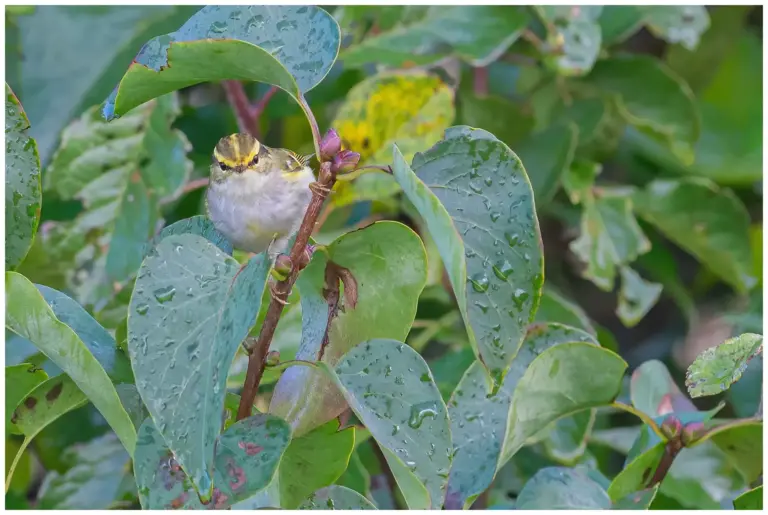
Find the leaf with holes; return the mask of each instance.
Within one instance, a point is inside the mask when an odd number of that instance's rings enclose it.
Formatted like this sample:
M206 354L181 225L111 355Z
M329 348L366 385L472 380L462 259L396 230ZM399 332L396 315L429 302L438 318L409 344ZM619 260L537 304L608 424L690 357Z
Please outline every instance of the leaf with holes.
M5 217L6 249L5 265L7 270L14 270L24 259L32 245L39 222L42 202L40 161L35 140L27 135L30 123L18 99L6 83L6 108L5 129L6 151Z
M534 207L533 191L522 163L510 149L488 132L463 126L448 128L443 139L426 152L416 154L410 168L398 148L394 146L394 176L423 218L443 260L473 347L480 360L489 371L495 383L500 384L512 359L522 343L526 326L533 320L539 301L543 279L543 262L540 230Z
M686 386L691 397L696 397L719 394L729 388L732 384L740 379L750 360L762 352L763 336L758 334L746 333L708 349L699 355L689 367L686 374Z
M752 260L749 239L749 215L746 208L736 195L729 190L720 188L706 179L688 179L679 181L671 180L655 180L633 196L635 209L639 216L657 228L668 238L693 255L719 277L738 291L744 292L755 286L756 280L752 275Z
M671 43L678 43L690 50L695 49L702 34L709 28L710 20L705 6L697 5L687 5L683 6L646 6L644 10L645 24L653 34Z
M324 363L320 363L321 369L332 378L355 413L370 431L382 450L410 509L440 509L443 505L452 456L451 434L447 411L428 366L417 352L406 345L394 340L374 339L359 345L347 353L334 369Z
M404 340L415 318L417 302L426 282L426 254L420 239L412 230L397 222L386 221L376 223L363 229L347 233L328 245L325 252L315 252L309 267L302 272L299 283L302 299L303 329L301 346L295 358L315 362L319 355L329 310L322 294L326 264L330 261L349 270L356 280L358 288L358 299L355 307L348 306L333 319L329 332L329 341L322 355L322 362L334 367L343 355L363 342L375 338ZM288 369L278 381L271 400L269 412L289 421L297 437L341 414L347 407L342 395L324 375L306 367L296 366Z
M586 266L583 275L604 291L612 291L617 268L624 264L630 263L650 249L650 244L632 213L631 199L620 195L595 198L590 195L583 200L583 209L581 221L581 233L578 239L571 241L570 248Z
M284 454L279 467L280 506L285 509L296 509L311 494L321 488L332 485L346 469L355 443L355 430L351 427L340 430L338 420L333 420L301 437L293 439Z
M213 459L212 482L212 496L208 508L226 509L239 502L252 497L267 487L277 473L278 465L288 445L290 438L290 427L279 418L262 414L258 414L235 423L217 437L216 453ZM149 417L141 426L134 459L134 472L143 509L200 509L204 508L187 476L179 465L152 421Z
M135 445L136 433L130 418L123 407L107 372L74 330L58 319L38 289L24 277L16 273L6 272L6 327L15 333L29 340L72 379L80 389L101 413L116 433L128 452L132 453Z
M595 338L583 331L558 324L536 324L528 329L527 336L498 392L494 394L492 385L485 371L479 362L474 362L465 373L448 403L454 447L454 460L449 483L446 504L447 509L459 509L468 507L478 495L489 486L497 471L507 459L502 460L502 448L504 444L504 436L509 430L509 414L517 386L538 355L550 348L569 342L589 342L596 345Z
M611 508L611 501L606 492L599 484L589 477L586 471L579 468L548 467L538 471L526 484L517 497L515 504L515 510L537 510L541 509L554 510L562 509L571 510L585 509L598 510L603 510Z
M265 253L258 255L242 266L203 237L195 234L179 234L165 237L145 258L138 275L130 303L128 323L128 348L139 392L161 434L203 499L210 499L214 448L222 421L226 376L237 349L256 320L270 265Z
M367 499L355 491L343 486L333 485L317 491L308 498L299 508L302 510L376 510L375 506Z

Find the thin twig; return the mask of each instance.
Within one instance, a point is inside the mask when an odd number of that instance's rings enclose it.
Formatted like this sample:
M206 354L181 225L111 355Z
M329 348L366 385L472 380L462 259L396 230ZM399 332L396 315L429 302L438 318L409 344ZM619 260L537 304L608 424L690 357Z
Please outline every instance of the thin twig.
M240 81L234 80L225 80L223 85L227 98L234 111L238 124L239 130L245 133L249 133L257 139L261 139L261 136L257 118L253 116L251 106L243 85Z
M662 482L672 465L676 456L677 456L683 447L682 443L678 437L676 439L668 441L664 449L664 453L654 474L650 481L646 486L646 488L650 488Z
M317 188L312 189L312 197L290 253L290 259L293 264L291 272L285 280L279 282L272 298L257 341L250 356L244 385L238 410L237 420L241 420L249 416L258 388L265 364L264 359L268 351L286 301L300 271L298 266L323 205L329 191L335 183L335 173L331 171L331 162L322 162L320 168Z
M269 102L274 95L278 90L277 86L272 86L251 108L251 115L258 120L261 115L265 110Z
M193 180L184 185L182 190L182 194L186 194L197 189L203 188L208 186L209 182L209 178L205 177L207 178L202 178Z

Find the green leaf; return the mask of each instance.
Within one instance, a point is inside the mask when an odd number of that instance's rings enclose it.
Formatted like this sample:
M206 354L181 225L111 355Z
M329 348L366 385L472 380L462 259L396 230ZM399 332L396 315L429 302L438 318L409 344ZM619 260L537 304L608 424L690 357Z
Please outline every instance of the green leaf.
M755 284L755 278L751 276L751 252L749 242L749 216L743 204L730 190L721 189L705 179L688 179L680 181L655 180L633 197L636 211L643 219L657 227L664 235L708 266L716 275L740 292L748 290Z
M578 412L570 416L561 418L556 421L543 431L546 435L542 442L548 456L561 463L574 465L583 455L586 449L587 441L595 421L595 410L591 409Z
M739 380L749 361L754 357L762 353L762 335L748 333L729 339L719 345L709 348L699 355L689 367L686 374L686 386L691 397L697 397L718 394L729 388L731 384Z
M340 424L336 419L299 438L293 439L286 450L279 467L280 481L280 504L283 509L295 509L313 492L334 483L346 469L354 447L355 431L352 427L339 430Z
M535 122L529 109L520 103L516 103L502 96L479 96L471 91L460 90L458 98L459 103L457 119L459 124L483 129L493 134L500 140L509 146L517 148L517 143L528 135L532 130ZM514 119L514 123L509 122Z
M711 440L726 456L734 468L740 472L746 483L751 484L759 478L763 472L763 421L747 419L719 427L712 431Z
M650 249L650 244L633 215L631 199L620 195L614 196L605 195L595 199L588 197L584 199L584 208L581 221L581 233L578 239L571 241L570 248L587 266L582 274L604 291L612 291L617 267L629 263Z
M620 113L631 124L667 145L683 162L692 163L694 158L694 146L699 138L700 128L700 118L690 87L656 58L640 55L619 55L598 62L587 78L589 83L605 91L618 95ZM637 87L640 80L644 87Z
M515 502L515 510L537 510L541 509L554 510L562 509L571 510L586 509L599 510L610 509L611 501L603 488L587 475L586 471L561 467L547 467L539 471L528 481Z
M178 234L195 234L203 237L218 247L224 253L231 256L233 252L232 244L215 227L212 221L206 217L201 215L191 217L181 220L163 228L157 236L151 240L147 246L144 256L163 239L171 235Z
M557 191L561 180L571 164L574 157L578 140L578 131L573 124L558 124L531 135L516 145L517 153L521 161L526 164L526 169L531 171L529 176L536 200L536 204L540 206L549 202Z
M421 241L413 231L398 222L378 222L361 230L347 233L328 245L325 252L315 252L310 264L300 275L299 284L302 300L303 329L301 346L295 357L300 360L317 361L327 321L328 309L322 294L326 264L329 260L349 270L355 278L358 286L358 297L356 307L348 307L334 318L329 333L329 340L321 360L333 368L344 354L367 340L379 338L404 340L415 317L418 299L426 283L426 255ZM329 379L317 371L297 365L286 370L274 389L269 411L288 421L297 437L341 414L346 408L346 403Z
M43 296L26 278L10 271L6 276L6 327L15 333L29 340L70 377L101 413L121 440L130 455L135 447L136 432L127 413L120 403L119 398L105 370L88 348L72 329L56 318L53 310L47 305Z
M580 306L566 298L550 286L545 286L542 295L539 307L536 314L535 322L556 322L583 330L595 336L596 331L589 318Z
M213 465L213 492L209 507L216 509L227 509L236 503L252 497L270 484L277 471L279 462L289 443L291 430L286 423L279 418L262 414L258 414L235 423L217 437L216 453ZM144 509L204 509L186 475L179 465L152 421L148 417L139 431L139 438L134 457L134 470L141 504Z
M97 509L104 510L109 509L118 498L121 485L129 471L130 457L114 434L109 433L83 445L76 445L65 450L63 459L72 466L63 475L53 470L45 476L38 495L38 508L60 510L75 509L82 510Z
M109 376L113 383L133 383L133 375L129 359L118 349L114 338L78 303L63 293L43 285L36 286L57 319L72 329Z
M317 491L308 498L299 508L301 510L376 510L375 506L363 496L353 490L343 486L333 485Z
M202 497L210 499L214 448L223 413L226 376L237 349L256 320L270 265L265 254L256 255L244 267L201 236L190 234L170 235L158 243L142 263L130 303L128 323L128 347L138 389L161 434Z
M763 506L763 485L748 491L742 494L733 501L734 508L738 510L762 510Z
M683 6L645 6L644 11L646 26L654 35L663 39L670 43L679 43L687 49L692 50L698 45L700 36L709 28L710 20L705 6L693 5Z
M589 203L593 196L593 188L596 178L602 171L602 164L587 161L575 161L571 165L563 177L563 187L567 194L572 204L579 204L583 202Z
M641 29L643 20L643 6L621 5L604 5L599 20L601 30L603 45L606 47L623 42L636 32Z
M447 509L458 509L465 508L490 485L496 472L519 448L511 449L507 457L502 453L505 435L510 434L510 423L514 423L509 414L516 395L518 385L532 367L536 357L549 348L571 342L596 342L592 336L580 330L558 324L536 324L528 329L527 335L499 391L494 394L491 381L480 363L476 361L465 373L448 403L455 454L448 489L446 504ZM547 424L568 413L564 412L543 423L540 427L530 429L530 436L545 428Z
M650 360L643 363L632 372L630 387L630 393L632 404L635 408L654 418L673 412L695 412L696 408L679 389L667 368L660 360Z
M103 114L108 119L123 115L143 103L166 93L199 83L224 80L246 80L271 84L285 90L306 110L303 94L317 85L327 74L336 59L340 43L338 23L325 11L315 6L206 6L195 14L176 32L157 37L146 43L104 105Z
M348 467L336 482L336 484L349 488L357 492L367 498L371 497L371 475L365 466L360 456L358 451L353 451L350 457Z
M624 469L614 478L608 489L608 493L612 501L617 502L634 493L643 489L653 476L654 473L663 456L666 442L660 442L644 452L625 465Z
M636 492L625 497L613 503L612 510L648 510L651 504L654 500L659 490L659 485L655 485L654 487Z
M624 266L620 268L620 272L622 283L619 295L619 302L616 314L626 327L633 327L646 315L659 299L663 288L661 284L646 281L635 271L631 267Z
M5 421L6 433L21 434L20 431L11 420L14 411L18 405L36 386L44 381L48 378L48 374L43 370L29 363L21 363L23 364L5 367L5 407L6 412Z
M535 8L547 26L547 44L561 50L553 56L546 56L544 62L560 74L568 76L584 75L592 69L599 54L602 40L601 28L597 20L603 7L597 6L559 6L555 7L545 6Z
M43 162L48 162L64 126L90 106L100 102L111 90L138 49L149 38L172 30L198 10L200 6L121 6L117 5L87 6L48 6L37 6L33 15L18 18L20 48L17 56L9 55L9 67L18 66L18 74L9 74L7 80L24 102L33 127L31 133L37 140ZM81 37L87 33L89 38Z
M346 66L361 66L371 62L392 67L418 66L435 62L453 52L473 66L478 67L486 66L502 55L519 37L529 22L529 15L522 6L446 6L432 7L421 21L367 38L361 43L353 46L343 52L341 58Z
M523 341L525 328L535 315L543 282L543 262L540 232L534 206L533 193L522 163L508 147L485 131L459 126L447 129L444 139L424 153L417 153L410 168L398 148L394 147L394 175L408 197L424 219L444 262L474 349L498 385Z
M5 204L6 234L6 255L5 262L6 270L14 270L24 259L32 245L39 221L42 201L40 163L36 141L27 135L30 123L18 99L6 83L6 109L5 128L6 150L5 158L6 164Z
M410 158L419 150L435 143L452 121L455 115L453 91L437 77L419 72L404 74L385 73L372 76L354 86L349 92L331 124L339 133L347 148L353 149L361 154L361 163L389 163L392 144L397 143ZM353 182L339 184L333 199L334 206L342 206L363 200L378 200L389 197L399 190L393 178L386 174L374 173L361 176Z
M356 346L343 357L334 370L322 362L323 370L330 375L355 413L366 426L381 447L410 509L440 509L443 504L452 457L451 434L447 411L428 366L417 352L402 343L392 340L375 339Z

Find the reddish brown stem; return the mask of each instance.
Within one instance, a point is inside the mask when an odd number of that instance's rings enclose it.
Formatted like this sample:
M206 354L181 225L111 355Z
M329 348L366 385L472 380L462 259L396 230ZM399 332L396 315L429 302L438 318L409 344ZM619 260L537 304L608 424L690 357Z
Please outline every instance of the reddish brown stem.
M306 247L329 190L333 187L335 180L335 173L331 171L331 162L322 162L320 169L317 188L312 188L312 197L290 253L291 261L293 265L291 272L285 280L279 282L271 301L257 341L250 356L244 385L238 410L237 420L241 420L249 416L258 388L265 364L264 359L268 351L286 301L300 271L299 264Z
M193 180L184 185L182 192L184 194L188 193L197 189L206 187L209 183L209 178L205 177L207 178L202 178Z
M488 67L477 67L473 69L473 90L476 96L484 97L488 95L489 91L489 83Z
M257 139L261 139L260 129L258 123L258 118L253 115L252 109L243 85L240 81L234 80L223 81L223 86L225 90L227 98L235 113L238 124L239 130L245 133L249 133Z
M672 465L675 458L683 448L682 441L678 438L673 440L669 440L665 446L664 453L654 474L646 488L650 488L662 482Z
M277 86L272 86L251 108L251 115L258 120L258 119L266 108L269 102L274 95L278 90Z

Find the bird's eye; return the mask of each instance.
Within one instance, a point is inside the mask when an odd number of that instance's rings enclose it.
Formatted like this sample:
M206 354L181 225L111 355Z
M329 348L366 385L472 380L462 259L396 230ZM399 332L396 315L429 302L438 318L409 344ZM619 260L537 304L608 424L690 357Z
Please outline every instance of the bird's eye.
M230 170L231 167L225 164L220 162L219 164L220 168L222 171L226 171Z
M250 160L249 166L255 166L259 161L259 156L257 155L255 155L251 161Z

